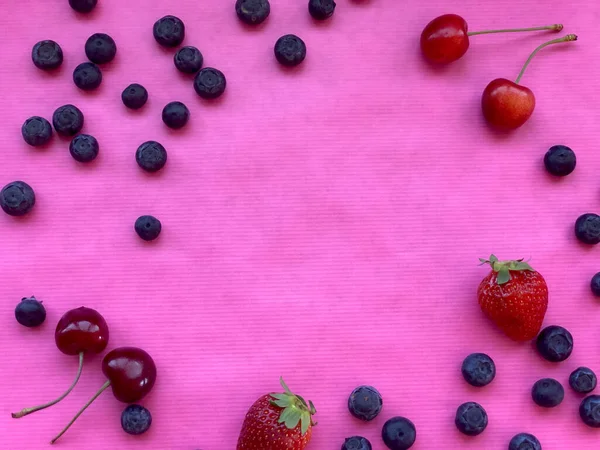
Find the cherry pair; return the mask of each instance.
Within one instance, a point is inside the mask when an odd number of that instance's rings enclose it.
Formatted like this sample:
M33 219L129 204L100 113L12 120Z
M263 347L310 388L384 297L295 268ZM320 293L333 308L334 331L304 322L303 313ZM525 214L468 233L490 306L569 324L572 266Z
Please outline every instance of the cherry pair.
M53 406L65 398L74 388L81 376L85 354L98 354L105 350L108 344L109 336L109 328L103 316L94 309L81 307L66 312L58 322L55 332L55 341L58 348L63 354L79 356L79 366L75 380L66 392L53 401L37 406L24 409L17 413L12 414L12 418L20 418L37 411ZM111 386L115 397L120 401L127 403L138 402L150 392L156 380L156 366L150 355L142 349L134 347L123 347L112 350L104 358L102 364L102 371L108 380L84 407L77 414L59 435L53 439L52 443L59 439L83 412L104 390Z
M520 127L532 116L535 106L535 97L532 91L519 83L527 67L533 58L540 50L549 45L577 40L577 35L569 34L561 38L551 40L537 47L526 61L515 82L504 78L498 78L489 83L483 92L481 105L484 117L489 124L498 129L505 130L512 130ZM436 64L448 64L461 58L467 51L470 44L469 37L475 35L512 32L543 31L541 30L560 31L564 28L562 24L530 28L508 29L469 32L467 23L464 18L454 14L447 14L438 17L431 21L423 30L420 42L423 55L430 62Z

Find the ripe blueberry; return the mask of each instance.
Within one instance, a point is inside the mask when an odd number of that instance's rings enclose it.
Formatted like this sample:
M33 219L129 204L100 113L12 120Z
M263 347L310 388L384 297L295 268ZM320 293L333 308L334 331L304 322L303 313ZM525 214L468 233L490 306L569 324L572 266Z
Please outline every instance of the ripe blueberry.
M100 69L96 64L90 62L86 62L78 65L73 72L73 80L76 86L82 90L87 91L91 91L97 89L100 85L102 81L102 73Z
M226 79L223 73L215 68L206 67L206 68L200 70L194 80L194 89L199 96L204 99L215 99L222 95L226 87Z
M324 20L332 16L334 12L336 5L335 0L309 0L308 6L309 12L312 17L317 20Z
M576 220L575 227L575 233L578 240L583 243L593 245L600 243L600 216L593 213L587 213L582 215Z
M528 433L519 433L512 438L509 444L509 450L542 450L542 446L538 439L534 436Z
M547 171L553 175L563 177L568 175L574 171L576 166L576 156L572 149L563 145L555 145L548 150L544 157L544 164Z
M581 418L584 423L590 427L595 428L600 428L600 395L591 395L582 400L579 409L579 413Z
M142 406L133 404L127 406L122 413L121 418L121 424L124 431L129 434L134 435L140 435L148 431L152 423L152 417L150 411Z
M199 50L195 47L191 46L187 46L182 48L175 53L174 60L175 67L180 71L184 73L193 74L197 73L202 67L203 63L203 56Z
M70 104L68 104L58 108L53 114L52 123L57 133L63 136L73 136L78 133L82 129L84 122L84 117L82 112L76 107Z
M146 241L152 241L156 239L160 234L162 227L161 222L153 216L145 215L138 218L135 223L134 228L136 232L140 238Z
M87 13L92 11L96 6L98 0L69 0L69 5L70 3L71 8L78 12L83 13Z
M79 162L85 163L93 161L97 157L99 150L99 145L97 140L92 135L80 134L75 136L71 142L69 147L70 153L75 160Z
M364 421L371 421L381 412L383 404L382 398L379 392L372 386L359 386L353 390L348 399L348 409L353 416Z
M564 388L557 380L550 378L545 378L537 381L533 386L531 393L533 401L541 407L550 408L560 405L564 398Z
M372 446L369 440L363 437L359 436L355 436L348 438L346 438L344 443L341 448L341 450L372 450Z
M462 365L461 371L465 380L469 384L476 387L482 387L491 383L495 377L496 373L495 365L492 359L488 355L481 353L473 353L465 358Z
M145 105L148 99L148 93L146 89L140 84L135 83L130 85L124 89L121 95L122 101L126 107L135 110L139 109Z
M116 44L112 37L104 33L95 33L88 38L85 45L85 52L88 59L95 64L104 64L113 60L116 54L117 50Z
M597 378L594 372L590 369L586 367L579 367L570 374L569 380L569 384L573 390L579 393L587 394L591 392L596 388L597 384Z
M552 325L543 329L538 336L536 342L536 347L541 356L545 359L551 362L561 362L566 360L571 354L573 350L573 337L569 331L562 327Z
M32 50L32 60L35 66L43 70L51 70L59 68L63 62L63 52L59 44L51 40L45 40L36 43Z
M139 146L136 152L136 161L141 168L149 172L156 172L163 168L167 161L167 153L165 148L159 143L155 141L147 141Z
M306 58L306 46L302 39L297 36L290 34L281 37L277 40L274 49L275 56L278 62L284 66L291 67L299 65Z
M156 21L153 27L153 34L155 39L160 45L168 48L177 47L183 42L185 35L185 25L179 18L171 15L167 15Z
M596 297L600 297L600 272L594 275L591 281L591 288L592 292Z
M46 145L52 137L52 126L46 119L38 116L34 116L25 121L21 128L22 136L26 143L34 147Z
M178 101L168 103L163 109L162 114L162 120L169 128L174 129L179 129L185 126L189 120L190 114L189 110L183 103Z
M249 25L257 25L265 21L270 13L270 5L269 0L237 0L235 6L235 10L238 17L241 21Z
M13 216L22 216L28 213L35 206L35 194L32 188L27 183L20 181L15 181L8 184L0 191L0 208L7 214Z
M409 419L402 417L393 417L384 423L382 430L382 438L386 446L391 450L407 450L412 447L416 439L416 429L413 423Z
M15 309L15 317L18 323L28 328L40 326L46 320L46 311L41 301L39 301L33 296L29 298L23 298Z
M476 402L467 402L458 407L455 418L455 424L458 430L462 433L469 436L476 436L482 433L486 428L488 424L488 416L484 408Z

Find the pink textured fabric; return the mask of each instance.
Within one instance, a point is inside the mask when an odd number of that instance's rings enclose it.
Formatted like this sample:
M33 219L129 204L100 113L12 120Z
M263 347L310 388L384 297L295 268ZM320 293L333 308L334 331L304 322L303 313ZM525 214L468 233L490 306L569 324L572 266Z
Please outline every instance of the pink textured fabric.
M405 415L417 425L416 449L505 449L516 432L535 433L546 450L596 448L600 433L582 425L577 412L580 399L568 389L567 375L581 364L599 371L600 305L590 294L589 280L600 268L597 250L576 242L572 227L579 214L600 211L598 138L600 49L596 42L600 5L597 1L528 0L464 1L339 0L333 19L321 24L310 19L305 1L273 0L270 18L256 30L237 21L233 0L104 0L90 17L78 17L64 0L4 1L0 56L0 185L23 179L36 190L37 204L31 216L19 220L0 213L0 376L0 449L41 450L103 382L100 356L87 359L79 386L60 405L15 421L9 413L54 397L71 383L78 359L60 354L53 341L54 325L66 310L83 305L99 310L111 326L110 346L139 345L155 357L159 375L153 392L142 402L154 413L153 429L139 438L126 435L119 426L123 406L106 391L57 444L62 449L233 450L246 410L263 393L278 390L280 374L295 391L313 400L319 411L310 449L339 449L345 437L362 434L381 450L381 426L390 416ZM480 94L494 77L514 78L535 46L558 35L550 33L474 37L466 57L443 70L432 70L420 59L419 34L429 20L448 11L465 16L471 30L565 23L565 33L578 33L580 41L542 50L521 81L535 92L538 106L529 124L507 136L490 132L480 115ZM487 271L477 261L494 251L500 258L527 258L548 280L551 301L545 323L566 326L574 335L575 349L569 361L556 365L543 362L531 346L512 343L486 322L476 303L476 287ZM200 48L208 65L223 70L229 83L224 97L210 104L197 98L190 78L175 71L172 52L160 48L151 36L154 21L167 13L182 17L187 29L185 44ZM85 114L85 132L98 137L101 156L87 167L70 157L67 140L56 137L46 151L29 148L20 137L20 125L32 114L49 118L58 105L75 103ZM85 60L84 41L94 32L107 32L118 42L118 58L104 69L104 81L97 93L80 93L70 78L74 67ZM373 384L384 395L384 412L369 425L353 419L346 409L347 395L359 384ZM463 357L478 350L495 359L499 373L491 386L478 390L468 387L459 373ZM477 438L462 437L452 423L457 406L466 400L482 403L489 415L489 428ZM546 175L541 159L550 145L563 143L576 151L579 163L573 175L558 181ZM308 56L298 70L281 70L272 53L277 37L295 32L307 43ZM34 42L54 38L66 53L63 68L52 76L34 68L29 55ZM562 406L543 412L530 399L530 387L540 377L556 377L568 390ZM148 176L135 165L136 146L149 139L159 140L170 152L163 172ZM35 294L49 310L46 324L36 331L16 324L12 311L21 297ZM169 131L160 121L162 106L175 99L187 103L192 118L185 130ZM133 81L147 86L151 100L142 111L128 112L119 100L122 89ZM158 241L146 244L133 233L134 220L145 213L160 218L164 229Z

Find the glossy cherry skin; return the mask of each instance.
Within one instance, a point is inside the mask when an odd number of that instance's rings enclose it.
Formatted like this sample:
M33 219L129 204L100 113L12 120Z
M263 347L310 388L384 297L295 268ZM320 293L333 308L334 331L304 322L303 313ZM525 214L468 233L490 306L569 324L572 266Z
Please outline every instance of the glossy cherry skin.
M95 310L87 307L80 307L66 312L58 322L55 332L55 341L59 350L65 354L70 355L77 355L82 352L99 353L105 350L109 339L109 328L103 316Z
M109 352L104 358L102 364L102 370L104 374L110 381L114 396L120 401L126 403L135 403L139 401L149 393L152 389L156 380L157 372L155 363L151 356L145 351L139 348L133 347L120 347Z
M493 127L502 130L513 130L518 128L525 124L532 114L535 108L535 97L532 91L528 88L517 84L509 80L500 78L494 80L488 84L483 93L482 98L482 108L483 114L487 122Z
M468 25L464 18L454 14L446 14L433 19L424 29L421 35L420 43L422 52L425 58L432 63L441 64L448 64L461 58L467 51L469 47Z

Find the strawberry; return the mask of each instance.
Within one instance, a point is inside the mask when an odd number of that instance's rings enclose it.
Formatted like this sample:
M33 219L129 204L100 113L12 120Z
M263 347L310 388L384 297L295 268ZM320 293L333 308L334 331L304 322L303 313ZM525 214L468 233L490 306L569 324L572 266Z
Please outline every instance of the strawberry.
M492 254L489 260L481 259L482 264L489 264L493 270L483 279L478 288L478 301L483 312L490 319L509 337L517 341L529 341L536 337L540 331L548 304L548 289L544 278L527 263L522 260L500 261Z
M312 421L312 416L317 412L312 402L307 403L302 397L292 393L281 378L281 384L285 393L274 393L265 395L258 399L250 408L246 415L237 444L237 450L304 450L310 441L313 426L317 424Z

